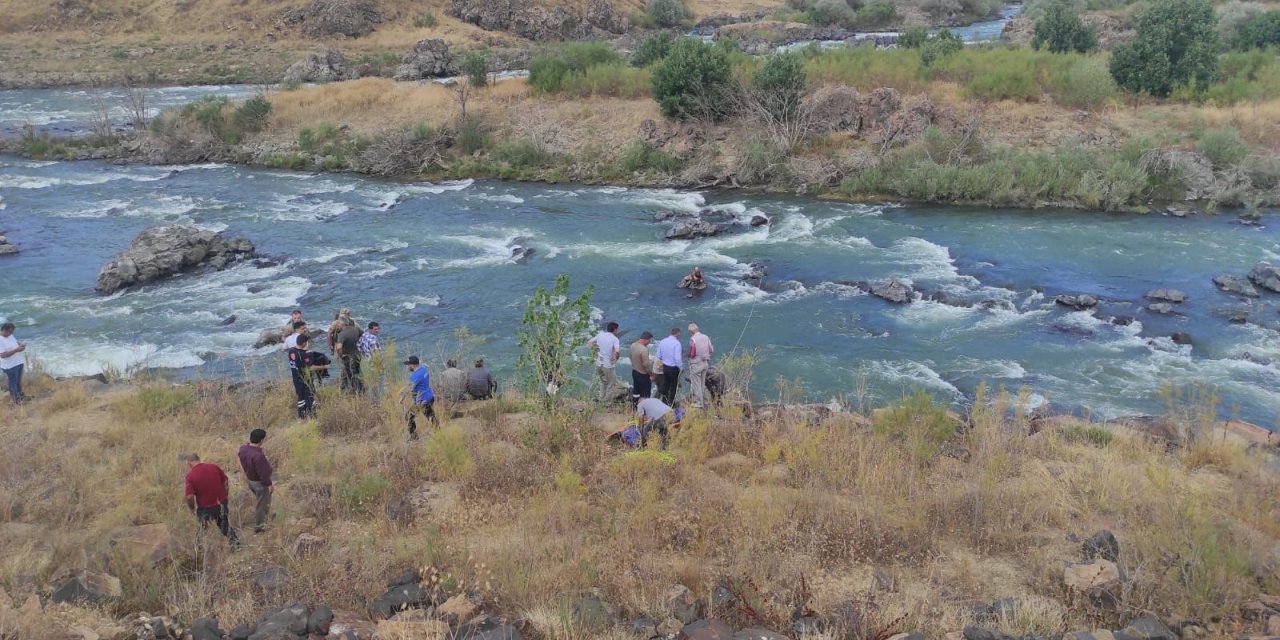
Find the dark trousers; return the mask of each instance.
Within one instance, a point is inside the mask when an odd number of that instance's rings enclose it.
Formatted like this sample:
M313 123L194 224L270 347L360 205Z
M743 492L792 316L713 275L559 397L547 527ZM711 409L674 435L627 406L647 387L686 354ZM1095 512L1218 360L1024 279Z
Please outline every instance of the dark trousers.
M357 393L364 393L364 387L361 375L361 369L360 358L357 356L342 356L342 369L341 388L346 391L351 391Z
M233 548L238 547L239 543L238 537L236 531L230 525L227 505L225 503L212 507L198 507L196 513L202 529L205 529L210 522L214 522L221 533L228 538Z
M16 365L18 366L3 370L6 376L9 393L13 402L17 403L25 400L21 384L24 368L23 364Z
M297 412L299 419L304 419L315 416L315 395L311 387L304 383L294 380L294 386L297 399Z
M439 421L434 411L434 400L424 403L418 403L406 414L406 418L408 426L408 431L411 437L416 437L417 426L416 419L417 412L421 411L426 419L430 420L434 426L439 426Z
M633 370L632 372L633 388L633 398L645 399L651 397L652 393L652 381L650 376Z
M678 389L681 370L678 368L668 366L664 366L661 386L660 391L660 396L664 403L670 406L673 405Z

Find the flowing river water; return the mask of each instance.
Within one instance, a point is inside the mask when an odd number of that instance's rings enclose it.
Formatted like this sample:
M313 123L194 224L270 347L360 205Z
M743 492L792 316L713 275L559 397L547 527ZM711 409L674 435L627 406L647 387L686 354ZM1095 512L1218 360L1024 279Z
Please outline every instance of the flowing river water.
M776 395L779 380L798 381L813 400L851 396L864 387L868 402L887 402L916 387L960 404L982 382L1032 390L1034 399L1103 417L1164 411L1163 384L1213 384L1220 391L1220 413L1273 427L1280 394L1280 369L1262 359L1280 361L1280 334L1274 330L1280 293L1251 304L1253 324L1232 325L1222 314L1243 304L1213 287L1213 275L1246 272L1260 260L1280 261L1279 229L1269 211L1261 227L1241 226L1229 215L1180 219L1090 212L850 204L738 193L470 181L408 184L347 175L298 173L219 165L164 167L36 161L0 156L0 226L22 253L1 259L0 316L19 325L19 334L46 370L63 376L155 366L194 376L284 375L278 350L252 348L259 330L280 325L295 306L317 322L343 306L384 325L384 336L429 356L451 347L455 330L466 327L483 341L476 349L508 380L518 354L514 335L530 292L567 272L577 289L591 283L600 317L619 321L632 338L645 328L657 334L695 320L726 354L737 344L758 354L754 389L761 399ZM92 292L99 268L144 228L159 223L186 223L250 238L281 265L262 269L246 264L205 276L187 276L105 298ZM717 238L668 242L654 213L707 209L746 221L760 213L772 224ZM925 293L942 292L976 306L955 306L925 299L895 306L845 283L897 277ZM1182 289L1189 299L1168 316L1144 311L1143 293L1161 287ZM707 271L710 287L701 298L689 299L673 285L695 264ZM1053 304L1059 293L1090 293L1105 301L1096 311L1076 311ZM769 269L762 287L741 280L753 260ZM511 258L516 244L535 249L526 261ZM1173 332L1191 333L1194 345L1174 345ZM1137 319L1124 327L1106 320L1117 314Z

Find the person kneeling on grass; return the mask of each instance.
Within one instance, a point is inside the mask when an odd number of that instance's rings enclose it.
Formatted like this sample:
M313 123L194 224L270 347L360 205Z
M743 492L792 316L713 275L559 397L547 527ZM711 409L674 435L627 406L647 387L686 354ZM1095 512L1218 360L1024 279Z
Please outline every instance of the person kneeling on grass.
M202 532L209 522L214 522L222 534L227 537L233 550L239 549L240 544L236 531L230 525L228 512L229 478L218 465L211 463L201 463L198 454L192 453L180 454L179 459L187 464L188 472L185 477L185 498L188 509L197 516Z
M661 449L666 451L668 444L668 433L669 421L673 412L672 408L658 398L645 398L640 400L637 406L637 416L640 427L641 447L647 447L650 432L658 431L661 441Z
M427 367L422 365L418 356L412 355L403 363L408 367L410 387L409 392L412 393L413 405L406 415L409 436L411 440L417 439L417 433L416 414L420 411L438 428L439 422L433 407L435 398L431 387L429 373Z

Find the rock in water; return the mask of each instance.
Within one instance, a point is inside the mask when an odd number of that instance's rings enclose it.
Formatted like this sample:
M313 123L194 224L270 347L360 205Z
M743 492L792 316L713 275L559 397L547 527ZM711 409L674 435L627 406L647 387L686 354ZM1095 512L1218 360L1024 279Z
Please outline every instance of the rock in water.
M1083 294L1078 296L1072 295L1060 295L1055 297L1055 303L1062 306L1066 306L1078 310L1085 310L1093 308L1097 306L1098 302L1097 298L1091 295Z
M1145 296L1148 299L1160 302L1181 303L1186 300L1186 294L1180 290L1172 289L1156 289L1146 293Z
M11 243L6 236L0 234L0 256L7 255L16 255L19 251L16 245Z
M770 219L763 215L757 214L752 217L749 224L753 227L765 226L770 224Z
M228 326L234 324L238 318L237 319L237 315L233 314L225 319L220 323L220 326Z
M894 278L886 282L874 284L871 288L872 294L887 301L901 304L911 302L914 297L914 291L912 287Z
M1160 314L1170 314L1174 312L1174 309L1172 305L1168 303L1160 302L1162 303L1155 303L1148 305L1147 310L1150 312Z
M147 229L137 236L124 251L101 268L95 290L102 294L111 294L132 286L146 284L180 273L196 269L221 270L234 263L255 256L255 248L249 240L241 238L229 239L221 234L184 225L166 225Z
M1266 262L1260 262L1249 272L1248 277L1252 283L1267 290L1280 293L1280 268L1275 267Z
M417 42L411 50L403 56L394 76L396 81L414 81L428 78L454 76L460 72L457 58L451 53L448 44L440 39L425 39Z
M720 232L720 228L716 225L708 222L700 221L682 221L674 225L667 233L665 237L668 239L690 239L714 236Z
M1238 294L1250 297L1257 297L1259 294L1255 287L1246 278L1232 275L1222 275L1213 278L1213 282L1221 289L1225 292Z

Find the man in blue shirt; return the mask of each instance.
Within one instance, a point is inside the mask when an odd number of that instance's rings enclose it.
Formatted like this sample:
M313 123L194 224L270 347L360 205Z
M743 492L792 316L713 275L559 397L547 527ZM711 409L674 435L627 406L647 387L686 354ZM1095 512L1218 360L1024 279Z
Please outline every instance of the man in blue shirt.
M434 412L434 394L431 387L429 373L427 367L422 365L418 356L412 355L404 362L409 372L410 389L413 405L406 415L408 425L409 439L417 439L417 433L416 414L420 411L431 421L434 426L439 426L439 421Z

